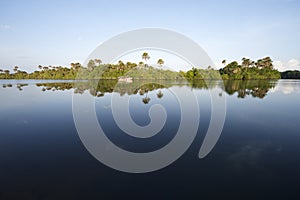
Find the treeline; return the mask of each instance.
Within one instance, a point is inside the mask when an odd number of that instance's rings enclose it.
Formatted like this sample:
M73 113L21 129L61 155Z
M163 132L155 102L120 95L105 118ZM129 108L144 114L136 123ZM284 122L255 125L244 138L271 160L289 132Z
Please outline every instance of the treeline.
M15 67L12 74L9 70L4 70L0 69L0 79L58 79L63 80L86 79L105 79L112 80L117 79L121 76L126 76L136 80L149 79L174 80L188 79L186 80L206 80L210 79L215 80L215 79L232 80L265 80L285 78L300 78L300 71L289 71L282 73L273 68L273 62L269 56L255 61L245 58L239 63L236 61L226 64L226 60L223 60L224 68L216 70L209 66L207 69L193 68L186 72L181 71L177 72L169 70L162 70L164 62L161 58L156 62L161 69L147 65L146 63L150 56L146 52L141 56L146 62L139 62L138 64L131 62L126 62L120 61L116 64L102 64L101 59L94 59L89 61L85 67L78 63L71 63L70 67L54 66L43 66L39 65L37 70L31 73L20 70L18 66Z
M182 75L176 72L169 70L163 70L159 69L149 66L141 66L134 63L127 63L123 65L123 62L118 64L104 64L96 65L92 68L87 67L83 67L79 64L74 66L73 68L71 64L71 68L58 66L59 67L52 66L44 67L31 73L14 68L14 73L12 73L8 70L4 70L0 69L0 79L43 79L64 80L85 79L103 79L112 80L117 79L121 76L126 76L131 77L134 79L172 79L174 80L183 79Z
M273 62L270 57L265 57L265 58L257 60L258 61L253 61L247 58L243 58L241 63L239 65L239 63L235 61L230 63L226 65L226 60L223 60L222 63L227 66L219 70L221 75L223 79L230 80L228 79L241 80L250 80L257 79L255 80L272 79L280 79L281 77L280 72L277 70L273 68Z
M31 73L28 73L25 71L20 70L18 66L14 66L14 73L12 73L8 70L4 70L0 69L0 79L46 79L63 80L86 79L103 79L112 80L117 79L122 76L126 76L130 77L134 79L152 79L173 80L177 80L185 78L181 74L174 71L168 70L164 70L156 68L150 66L146 63L150 58L149 54L145 51L142 55L142 59L146 62L139 62L138 64L131 62L124 62L120 60L117 64L102 64L102 61L99 59L92 59L88 62L87 66L83 66L79 63L71 63L70 67L54 66L43 66L39 65L37 70ZM156 63L162 68L164 63L163 59L159 58Z
M193 68L185 73L181 72L188 80L194 80L213 79L234 80L249 80L280 79L281 75L279 71L273 68L272 61L270 57L266 57L255 61L245 58L243 58L241 63L234 61L226 65L226 60L221 61L225 66L219 70L215 70L210 67L206 69L201 69Z
M296 70L292 71L293 70L288 70L290 71L281 72L281 78L284 79L300 79L300 71Z
M4 70L0 69L0 79L43 79L64 80L74 80L76 76L79 69L80 68L75 68L71 67L71 68L59 66L43 66L39 65L37 70L31 73L27 73L26 71L19 70L19 66L15 66L13 70L15 72L13 73L12 73L8 70Z

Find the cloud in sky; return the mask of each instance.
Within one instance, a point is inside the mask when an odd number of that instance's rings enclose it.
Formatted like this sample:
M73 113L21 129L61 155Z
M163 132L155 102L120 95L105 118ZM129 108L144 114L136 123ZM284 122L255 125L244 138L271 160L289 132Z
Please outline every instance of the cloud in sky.
M300 70L300 60L294 59L292 59L287 62L278 61L274 61L274 68L280 70L278 71L294 70Z
M1 30L7 30L11 28L11 26L6 24L1 24L0 27Z

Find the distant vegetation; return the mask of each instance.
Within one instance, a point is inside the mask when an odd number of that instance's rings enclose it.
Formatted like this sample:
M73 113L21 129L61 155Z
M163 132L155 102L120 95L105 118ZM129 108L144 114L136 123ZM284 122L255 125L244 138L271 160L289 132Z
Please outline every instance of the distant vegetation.
M220 75L223 80L263 80L280 79L281 75L279 71L273 68L273 62L270 57L266 57L257 61L253 61L247 58L243 58L240 64L236 61L226 64L226 60L223 60L222 63L225 67L218 70L211 69L210 65L207 69L203 69L193 68L186 72L180 72L186 79L191 80L220 79Z
M296 70L292 71L288 70L290 71L281 72L281 78L284 79L300 79L300 71Z
M103 64L100 59L93 59L88 62L87 66L83 66L79 63L71 63L70 67L54 66L43 66L39 65L37 70L31 73L20 70L18 66L15 66L13 72L6 70L0 69L0 79L45 79L64 80L85 79L104 79L112 80L117 79L121 76L131 77L137 80L149 79L162 80L175 80L186 79L190 81L199 80L218 79L222 78L224 80L259 80L287 78L300 78L300 71L289 71L281 73L275 69L273 67L272 61L270 57L266 57L255 61L245 58L242 59L241 63L234 61L227 64L225 59L223 61L224 67L218 70L214 69L209 66L205 69L202 69L194 67L186 72L183 71L177 72L169 70L163 70L164 60L160 58L156 61L159 67L148 66L147 62L150 58L148 53L144 52L141 57L144 61L137 64L132 62L124 62L120 60L117 64Z

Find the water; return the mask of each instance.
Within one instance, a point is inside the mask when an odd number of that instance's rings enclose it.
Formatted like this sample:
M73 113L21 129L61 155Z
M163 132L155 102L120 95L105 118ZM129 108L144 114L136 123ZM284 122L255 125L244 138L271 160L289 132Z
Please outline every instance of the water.
M111 113L110 101L116 81L101 81L97 88L91 88L92 83L86 82L79 83L80 87L74 88L74 82L22 80L0 80L0 100L0 199L77 199L126 198L151 199L182 198L250 198L270 199L299 197L300 159L299 131L300 127L300 81L291 80L269 81L229 81L224 83L225 87L222 90L220 82L211 82L179 83L165 82L156 85L150 84L142 86L140 90L131 90L133 84L138 85L142 83L123 84L114 90L124 96L130 95L129 109L133 120L139 125L146 125L151 122L148 114L149 108L155 104L163 105L168 115L166 123L161 132L151 138L139 139L126 135L116 126ZM77 133L72 114L72 95L89 95L94 98L98 121L111 141L123 149L136 152L147 152L160 149L174 138L180 122L180 106L174 95L170 91L173 87L181 88L182 93L193 90L197 97L200 107L200 118L198 134L189 149L174 163L160 170L144 174L129 174L112 169L99 162L86 150ZM223 131L215 147L204 159L199 159L198 154L209 124L211 113L209 89L220 91L220 97L226 97L227 112Z

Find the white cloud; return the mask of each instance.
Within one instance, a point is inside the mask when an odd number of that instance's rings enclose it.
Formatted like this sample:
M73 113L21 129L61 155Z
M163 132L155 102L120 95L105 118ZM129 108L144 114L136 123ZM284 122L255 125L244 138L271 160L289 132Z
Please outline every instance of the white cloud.
M1 24L0 27L1 30L7 30L11 28L11 26L6 24Z
M294 70L300 70L300 60L294 59L292 59L287 62L278 61L274 61L274 68L280 70L278 71Z

